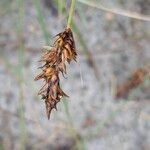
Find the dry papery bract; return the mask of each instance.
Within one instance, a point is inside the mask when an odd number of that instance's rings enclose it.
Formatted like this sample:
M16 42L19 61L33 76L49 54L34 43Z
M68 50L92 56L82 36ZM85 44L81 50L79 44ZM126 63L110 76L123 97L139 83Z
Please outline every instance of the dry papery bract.
M60 72L63 76L68 73L67 72L66 66L66 62L70 63L72 60L76 61L77 54L76 51L75 44L72 32L70 28L66 28L65 31L62 32L56 35L55 40L52 46L44 46L44 52L40 61L43 65L40 67L39 67L42 71L40 74L35 77L35 80L44 79L45 83L41 89L39 90L38 94L41 95L43 100L45 100L46 110L47 115L48 119L50 118L50 114L52 109L54 108L57 110L56 106L59 101L60 101L62 97L68 97L68 95L64 93L60 86L60 80L59 78Z
M145 76L147 76L149 73L149 68L139 68L132 74L131 74L130 78L122 84L117 87L116 96L118 98L126 96L130 91L131 90L135 88L141 84L144 80Z

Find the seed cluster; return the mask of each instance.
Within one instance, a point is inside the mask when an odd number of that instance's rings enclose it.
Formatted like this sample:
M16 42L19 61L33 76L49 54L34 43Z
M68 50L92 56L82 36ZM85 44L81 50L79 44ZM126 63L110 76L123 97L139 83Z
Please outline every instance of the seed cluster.
M131 90L135 88L141 84L144 80L144 79L149 73L149 69L147 68L141 68L137 69L133 74L131 74L130 78L121 85L120 85L117 87L116 96L118 98L126 96L130 91Z
M45 51L40 61L43 62L43 66L39 67L42 71L40 74L35 77L35 80L44 79L45 83L43 87L39 90L38 94L42 96L42 100L43 98L45 100L46 110L47 115L48 119L50 118L50 114L52 109L55 108L57 111L56 105L60 100L63 96L68 97L62 90L60 86L59 74L62 73L62 75L67 74L66 66L66 62L70 63L72 60L76 61L77 53L76 54L75 44L72 32L70 28L66 28L65 31L60 33L56 35L56 38L53 45L51 46L45 46L44 49Z

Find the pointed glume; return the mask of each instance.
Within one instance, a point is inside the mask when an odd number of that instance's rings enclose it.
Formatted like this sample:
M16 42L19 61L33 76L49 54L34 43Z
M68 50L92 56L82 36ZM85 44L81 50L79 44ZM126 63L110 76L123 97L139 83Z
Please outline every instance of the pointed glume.
M53 45L51 46L44 46L44 49L45 51L41 58L40 62L43 62L43 66L39 67L42 71L40 74L35 77L35 81L37 80L44 79L45 83L39 91L39 95L41 95L43 100L45 100L46 109L46 113L49 120L50 116L50 115L53 108L55 108L57 111L57 104L61 99L63 97L68 97L68 95L64 93L60 86L60 81L59 79L60 71L63 76L66 74L67 74L66 62L70 63L72 60L76 61L77 54L76 51L75 44L72 32L70 28L66 28L65 31L62 32L56 35L55 38L56 38Z

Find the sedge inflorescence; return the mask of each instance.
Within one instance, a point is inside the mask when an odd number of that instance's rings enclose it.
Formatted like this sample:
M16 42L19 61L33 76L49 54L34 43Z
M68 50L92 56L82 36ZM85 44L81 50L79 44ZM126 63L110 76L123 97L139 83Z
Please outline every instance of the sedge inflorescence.
M54 108L57 110L56 106L59 101L60 101L62 97L68 97L68 95L64 93L60 86L60 81L59 76L61 72L62 75L67 74L66 63L66 62L70 63L72 60L76 61L77 53L76 54L75 44L73 36L73 34L70 28L66 28L65 31L62 32L56 35L56 38L52 46L45 46L44 50L45 50L40 61L44 63L43 64L41 67L39 67L42 71L40 74L35 77L35 80L44 79L45 83L41 89L39 90L38 94L42 96L42 100L43 98L45 100L46 110L47 115L48 119L50 118L50 114L52 109Z

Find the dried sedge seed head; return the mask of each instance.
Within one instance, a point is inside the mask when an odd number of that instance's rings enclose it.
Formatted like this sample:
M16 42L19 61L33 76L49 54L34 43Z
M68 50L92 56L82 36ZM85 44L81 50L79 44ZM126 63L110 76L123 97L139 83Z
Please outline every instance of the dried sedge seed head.
M121 85L120 85L117 87L116 96L118 98L126 96L130 91L131 90L134 88L135 88L140 84L142 83L145 77L146 76L147 76L149 71L147 70L149 69L144 68L140 68L138 69L132 74L131 74L130 78Z
M47 115L48 119L50 118L50 114L53 108L57 109L56 107L57 103L61 100L62 97L68 97L68 95L64 93L60 87L59 73L61 72L63 75L67 73L66 66L66 62L70 63L72 60L76 61L77 54L76 51L75 44L72 32L70 28L66 28L65 31L60 33L56 35L56 38L53 45L51 47L49 46L44 46L44 50L45 50L41 58L40 62L43 62L43 66L39 67L40 68L42 72L34 78L37 80L44 79L45 83L41 89L39 90L38 94L41 95L43 100L45 100L46 110Z

